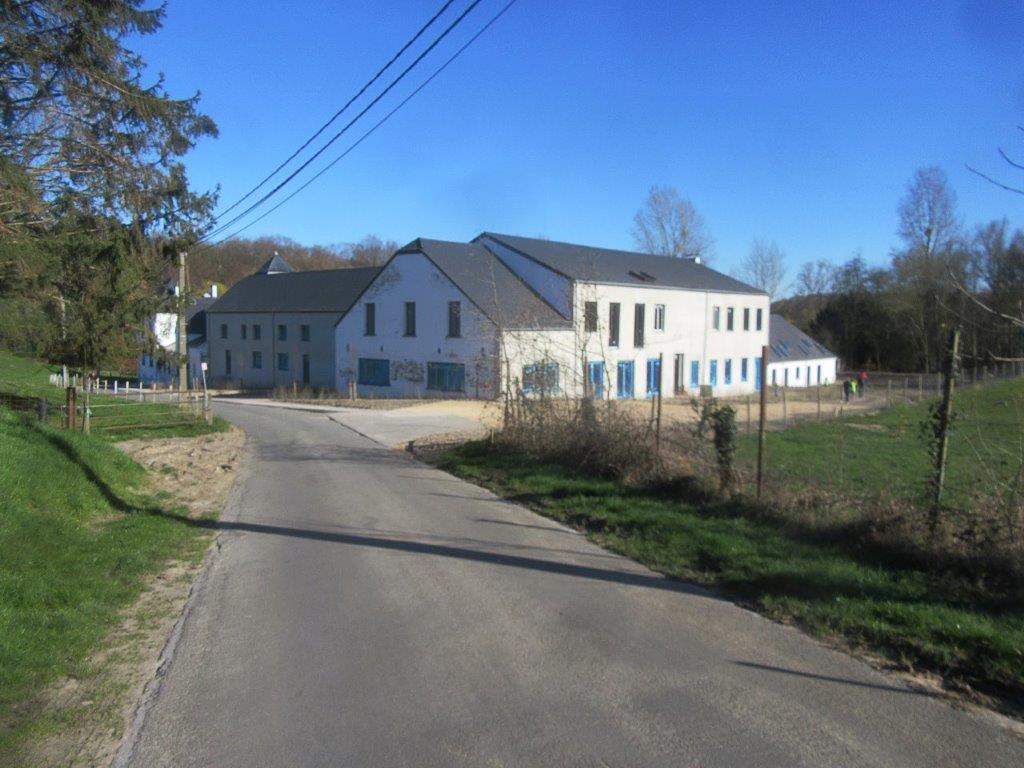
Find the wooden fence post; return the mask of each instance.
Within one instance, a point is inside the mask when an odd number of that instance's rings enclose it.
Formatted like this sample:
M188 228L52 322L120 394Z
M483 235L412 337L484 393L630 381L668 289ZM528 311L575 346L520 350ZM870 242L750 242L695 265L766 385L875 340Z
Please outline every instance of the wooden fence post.
M821 400L821 384L819 383L816 388L817 414L817 418L819 421L822 419Z
M783 386L782 391L782 399L783 421L783 425L787 425L788 423L787 391L787 387Z
M656 395L657 401L657 406L655 436L655 440L656 454L660 455L660 437L662 418L662 392L663 370L663 353L659 353L658 382Z
M756 497L759 502L762 496L763 480L763 469L765 446L765 438L767 414L767 403L768 381L767 377L768 355L768 346L762 346L761 368L761 380L758 447L756 482Z
M72 385L67 388L66 393L66 400L68 427L69 430L74 430L76 427L76 415L77 401L76 388Z
M752 431L752 417L751 396L748 394L746 397L746 412L747 432L749 435Z
M940 420L934 479L934 495L930 527L933 535L937 530L944 484L948 451L949 430L953 408L954 391L960 335L959 329L954 329L951 336L949 355L945 372L942 404L939 416Z

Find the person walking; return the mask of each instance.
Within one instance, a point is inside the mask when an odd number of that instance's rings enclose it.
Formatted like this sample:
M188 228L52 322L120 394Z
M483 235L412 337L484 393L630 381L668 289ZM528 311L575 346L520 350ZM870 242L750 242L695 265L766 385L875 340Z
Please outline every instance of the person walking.
M848 379L843 382L843 399L844 403L848 403L850 399L852 388L852 381Z
M858 383L856 378L850 379L851 394L851 398L857 396L858 390Z
M868 380L868 374L863 368L859 373L857 378L858 380L857 385L858 397L862 397L867 386Z

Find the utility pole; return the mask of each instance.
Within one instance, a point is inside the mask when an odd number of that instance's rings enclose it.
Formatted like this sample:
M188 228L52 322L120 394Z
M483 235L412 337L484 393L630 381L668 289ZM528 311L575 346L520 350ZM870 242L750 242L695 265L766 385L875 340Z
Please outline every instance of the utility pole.
M187 329L186 324L186 252L182 251L178 255L178 307L177 330L177 351L179 358L179 370L178 379L179 403L188 389Z
M757 463L757 488L756 492L757 500L760 501L762 495L763 477L763 467L765 444L765 437L767 418L767 396L768 380L767 376L768 354L769 347L765 344L762 348L761 367L761 378L759 428Z

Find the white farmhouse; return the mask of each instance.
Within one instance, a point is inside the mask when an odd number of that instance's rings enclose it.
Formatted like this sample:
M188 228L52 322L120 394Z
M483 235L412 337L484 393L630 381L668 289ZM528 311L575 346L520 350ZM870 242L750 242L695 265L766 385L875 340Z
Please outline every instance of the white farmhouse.
M770 386L799 387L808 387L837 382L838 358L831 352L781 316L772 314L770 320L770 338L768 372Z
M334 328L337 322L348 310L353 301L380 271L377 267L296 272L276 253L255 273L239 281L206 311L209 368L208 377L214 384L262 389L296 385L332 388L335 384Z
M694 261L483 232L471 244L419 239L399 250L338 323L336 333L337 387L344 392L354 380L360 395L387 396L420 395L490 397L508 389L616 399L640 398L662 390L679 395L706 386L721 397L752 392L760 387L760 351L768 341L769 296Z
M154 382L169 384L176 381L179 369L174 361L177 348L178 315L176 311L163 311L155 313L149 320L148 329L152 344L138 359L138 375L141 382ZM214 283L201 297L193 300L186 310L186 333L188 356L188 372L190 383L200 376L200 365L206 358L206 310L217 300L217 287ZM179 289L176 279L170 279L164 287L164 293L170 299L179 295Z

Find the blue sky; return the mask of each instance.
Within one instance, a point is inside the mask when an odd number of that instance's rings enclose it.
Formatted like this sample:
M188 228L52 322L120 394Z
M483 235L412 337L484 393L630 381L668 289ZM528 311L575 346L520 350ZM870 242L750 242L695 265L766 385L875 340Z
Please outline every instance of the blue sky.
M966 224L1004 217L1023 226L1024 199L996 189L965 170L968 163L1018 183L995 153L998 147L1024 154L1024 2L763 3L643 1L521 0L474 46L365 143L294 200L246 231L245 235L281 234L305 244L350 242L370 233L403 242L422 236L466 241L484 229L615 247L631 247L632 217L652 183L670 184L696 203L716 241L714 266L727 272L743 257L755 237L774 239L787 252L791 278L801 262L819 258L842 262L858 249L871 263L884 263L896 242L896 204L915 168L935 164L947 170ZM176 95L202 90L202 107L220 125L220 139L204 141L187 159L193 183L201 189L220 184L222 204L230 204L286 156L346 100L440 5L440 0L312 1L168 0L164 29L132 43ZM506 0L484 0L453 36L449 51L480 27ZM380 107L392 106L447 56L433 54Z

